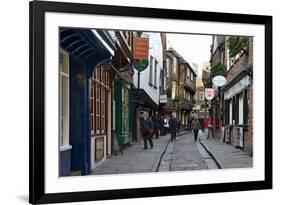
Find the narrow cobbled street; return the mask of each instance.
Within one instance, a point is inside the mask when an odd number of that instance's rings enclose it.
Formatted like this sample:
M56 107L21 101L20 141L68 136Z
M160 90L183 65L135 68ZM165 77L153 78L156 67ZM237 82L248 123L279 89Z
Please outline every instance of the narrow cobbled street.
M198 170L230 168L237 167L235 168L252 167L252 158L235 148L231 145L223 143L216 139L198 139L198 141L194 141L193 134L190 132L186 132L181 134L173 141L170 140L170 134L160 137L160 139L153 139L154 145L153 149L148 148L147 150L143 150L143 142L132 143L124 149L122 154L112 157L94 169L92 175L107 174L137 173L148 172L179 171L192 170ZM218 150L223 150L223 157L222 153L218 153ZM229 166L227 165L234 165L235 166Z

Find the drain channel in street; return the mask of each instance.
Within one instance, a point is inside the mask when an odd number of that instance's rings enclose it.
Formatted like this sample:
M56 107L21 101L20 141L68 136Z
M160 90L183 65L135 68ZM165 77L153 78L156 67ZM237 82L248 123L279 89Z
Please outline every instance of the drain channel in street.
M159 160L158 163L157 167L155 171L158 172L171 171L171 168L172 160L175 165L174 159L176 158L175 155L175 146L181 146L182 140L178 140L181 138L179 136L176 141L172 142L173 141L169 140L163 151ZM196 144L196 149L197 147L199 154L202 156L200 156L206 165L207 169L221 169L221 167L217 160L216 160L214 156L204 145L200 139ZM183 170L192 169L200 169L198 163L197 165L196 160L191 158L190 160L186 160L186 164L184 166ZM194 145L195 141L191 143ZM191 144L190 140L189 141Z

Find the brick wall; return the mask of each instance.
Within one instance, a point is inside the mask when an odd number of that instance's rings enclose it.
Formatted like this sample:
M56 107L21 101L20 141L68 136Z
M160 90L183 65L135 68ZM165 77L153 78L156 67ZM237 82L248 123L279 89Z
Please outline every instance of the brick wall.
M249 124L248 129L245 133L244 142L244 148L245 152L251 156L253 155L253 121L253 85L251 85L248 90L249 107L248 114L248 122Z
M212 58L212 65L214 65L219 62L221 62L221 52L219 48L215 51L215 52Z
M243 52L239 58L235 61L233 65L232 65L227 73L227 77L226 75L227 82L231 82L236 76L248 66L248 56L246 52Z
M248 56L249 54L248 58L248 62L249 64L253 64L253 37L252 37L250 38L249 39Z

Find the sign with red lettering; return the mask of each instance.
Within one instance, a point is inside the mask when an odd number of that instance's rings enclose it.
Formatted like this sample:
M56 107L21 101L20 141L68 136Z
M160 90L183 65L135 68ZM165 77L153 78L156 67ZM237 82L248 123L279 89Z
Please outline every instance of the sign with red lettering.
M206 88L205 91L205 96L206 100L211 100L215 97L214 96L215 93L213 88Z

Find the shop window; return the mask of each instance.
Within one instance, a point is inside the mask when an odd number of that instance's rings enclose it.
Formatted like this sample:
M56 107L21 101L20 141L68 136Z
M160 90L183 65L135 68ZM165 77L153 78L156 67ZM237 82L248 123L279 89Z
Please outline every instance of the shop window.
M243 99L243 94L242 92L239 96L239 124L243 124L244 119L243 118L243 110L244 112L243 107L243 102L244 104Z
M233 123L234 125L238 125L239 123L239 95L237 95L233 97L232 100L232 107Z
M243 115L244 117L243 122L244 124L248 124L248 108L249 104L248 99L248 92L246 89L244 92L244 97L243 101L244 101L243 103L244 107L243 105L243 110L244 114Z
M91 119L91 131L92 135L99 134L104 134L106 131L106 102L107 90L109 87L109 73L102 66L98 66L100 67L95 68L94 74L92 80L91 79L89 90L90 88L90 107L91 115L90 113Z
M175 57L173 57L173 73L176 74L177 72L177 58Z
M69 56L67 52L62 49L60 49L59 54L59 64L60 74L59 101L60 109L59 113L60 117L60 146L62 147L69 146Z
M176 91L176 81L172 81L172 99L174 100L175 99Z
M170 66L171 68L170 64L170 60L168 57L166 60L166 66L167 70L166 68L167 72L167 78L171 77L170 76Z

